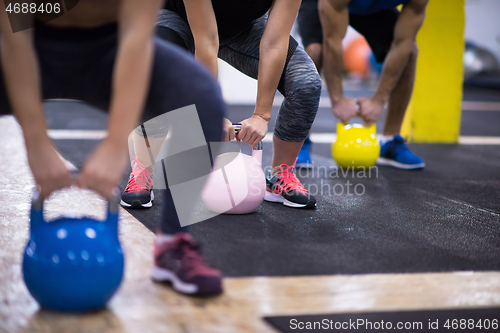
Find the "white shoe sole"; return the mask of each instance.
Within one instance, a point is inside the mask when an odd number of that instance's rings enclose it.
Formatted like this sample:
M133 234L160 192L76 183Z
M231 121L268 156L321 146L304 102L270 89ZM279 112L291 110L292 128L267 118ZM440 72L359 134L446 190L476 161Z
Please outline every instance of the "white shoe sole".
M150 208L152 207L152 203L154 199L154 193L152 190L151 195L151 199L148 203L142 204L140 205L144 208ZM121 200L120 203L121 206L127 208L131 207L132 205Z
M379 157L377 160L376 164L379 165L391 166L396 168L403 169L420 169L425 167L425 162L424 162L417 164L406 164L400 163L396 161L385 158Z
M273 193L266 191L264 199L266 201L271 202L284 203L282 204L289 207L298 208L302 208L307 206L307 204L299 204L289 201L282 196L278 194Z
M171 282L174 289L179 292L185 294L196 294L198 291L198 286L194 284L188 283L182 281L176 276L174 272L154 265L152 270L151 277L154 281L159 282Z

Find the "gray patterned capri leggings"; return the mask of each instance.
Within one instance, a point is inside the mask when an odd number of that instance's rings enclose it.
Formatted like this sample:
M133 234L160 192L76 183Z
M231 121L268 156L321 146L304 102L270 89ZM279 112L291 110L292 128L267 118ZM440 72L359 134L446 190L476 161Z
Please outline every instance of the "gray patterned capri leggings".
M314 64L301 46L297 46L297 42L290 36L290 46L286 64L278 88L284 99L279 111L275 127L274 133L279 139L290 142L301 142L305 140L315 118L319 103L321 91L321 79ZM259 55L259 46L267 21L267 15L254 21L251 28L231 38L220 41L218 57L226 62L241 72L255 79L258 77ZM157 36L180 46L194 54L195 48L193 36L187 22L174 12L162 9L157 23L158 27Z

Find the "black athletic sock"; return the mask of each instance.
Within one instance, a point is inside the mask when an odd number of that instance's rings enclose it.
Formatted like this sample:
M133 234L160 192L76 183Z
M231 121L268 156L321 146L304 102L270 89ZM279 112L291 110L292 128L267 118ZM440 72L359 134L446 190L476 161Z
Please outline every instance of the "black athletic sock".
M180 224L176 211L173 199L171 193L169 189L163 190L159 190L162 194L161 198L162 212L160 220L159 230L165 234L174 234L178 232L189 232L189 226L183 227Z

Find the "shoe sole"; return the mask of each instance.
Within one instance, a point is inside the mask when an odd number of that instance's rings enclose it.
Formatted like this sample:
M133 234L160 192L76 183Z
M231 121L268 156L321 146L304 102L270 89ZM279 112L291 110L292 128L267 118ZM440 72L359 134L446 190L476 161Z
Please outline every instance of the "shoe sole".
M151 195L151 200L147 203L144 204L137 200L135 200L131 203L128 203L122 200L120 201L120 205L125 208L130 208L134 209L143 208L150 208L152 207L152 203L154 199L154 193L152 190Z
M391 166L396 168L409 170L414 169L421 169L425 167L425 162L424 162L417 164L405 164L392 160L385 158L378 157L376 164L379 165Z
M179 279L173 271L153 265L151 276L152 280L159 283L170 283L174 290L182 294L197 296L210 296L217 295L222 293L222 289L213 290L211 291L200 293L198 286L196 284L190 283L185 282Z
M153 281L160 282L170 282L175 290L181 293L186 294L190 294L190 295L198 293L198 287L196 284L188 283L181 281L175 274L175 273L167 269L156 266L153 266L151 277Z
M278 194L273 193L266 191L264 198L264 200L270 202L281 203L286 206L294 208L312 208L316 207L316 203L313 204L315 205L310 205L310 203L304 204L300 204L294 203L286 199L282 196Z

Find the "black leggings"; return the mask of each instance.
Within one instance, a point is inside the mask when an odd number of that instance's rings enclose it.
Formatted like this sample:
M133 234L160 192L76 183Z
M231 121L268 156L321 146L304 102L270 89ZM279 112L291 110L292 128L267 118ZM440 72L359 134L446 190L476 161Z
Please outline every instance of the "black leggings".
M321 92L321 79L314 64L302 47L298 46L296 41L290 37L288 57L277 89L283 94L284 99L279 111L274 130L274 135L283 141L294 142L303 142L307 136L317 113ZM260 43L267 23L267 14L254 21L248 30L228 39L220 41L218 57L226 62L239 71L255 79L258 77ZM158 36L186 48L191 53L195 53L195 45L193 36L188 23L176 13L168 10L162 10L158 19Z
M41 76L43 99L58 98L80 100L107 112L110 102L114 64L117 51L117 32L116 23L92 29L58 28L42 25L37 25L34 30L35 47L37 52ZM220 89L210 73L195 61L191 55L177 47L156 38L154 38L154 59L150 87L142 118L143 122L170 111L195 104L206 142L222 141L222 119L225 113L225 107ZM171 233L182 230L180 226L169 187L165 191L160 227L163 232ZM10 114L11 110L5 89L2 72L0 67L0 114Z

